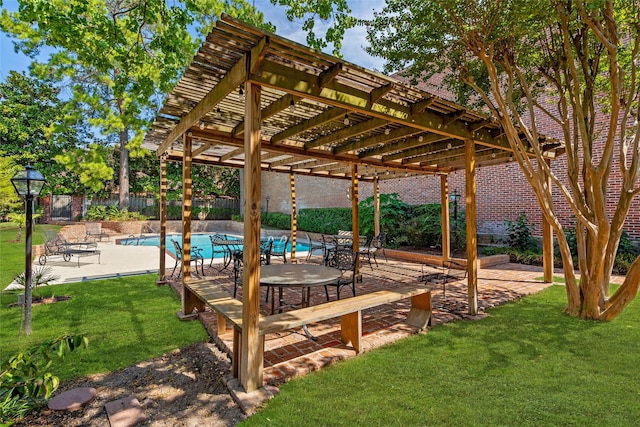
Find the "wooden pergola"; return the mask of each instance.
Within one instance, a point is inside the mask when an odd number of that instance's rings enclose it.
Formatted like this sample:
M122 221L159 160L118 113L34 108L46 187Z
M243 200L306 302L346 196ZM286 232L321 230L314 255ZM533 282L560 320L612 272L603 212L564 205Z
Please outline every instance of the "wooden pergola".
M190 279L191 167L193 163L244 168L244 240L246 244L244 254L243 328L240 357L241 384L247 392L262 386L262 351L258 335L260 250L261 170L290 174L292 201L292 238L295 248L295 174L350 180L354 236L358 236L358 181L373 182L376 232L379 233L379 180L437 173L441 178L443 260L450 259L448 174L464 169L466 181L467 259L469 312L477 313L476 168L513 161L511 149L499 125L486 116L388 77L269 33L226 16L222 16L204 42L181 79L167 98L142 146L157 152L161 163L161 224L160 273L164 275L164 243L166 232L166 161L181 161L183 166L183 282ZM546 223L543 228L545 280L552 281L552 228ZM561 153L562 147L557 141L542 139L540 143L549 162Z

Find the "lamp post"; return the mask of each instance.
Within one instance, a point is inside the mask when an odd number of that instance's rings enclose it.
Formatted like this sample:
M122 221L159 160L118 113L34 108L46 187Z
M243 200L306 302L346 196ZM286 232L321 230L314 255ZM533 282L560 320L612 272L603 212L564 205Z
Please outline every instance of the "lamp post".
M460 198L460 194L457 189L454 189L453 192L450 197L451 197L451 203L453 203L453 224L454 228L456 226L456 222L458 219L458 199Z
M453 203L453 237L452 241L454 246L457 246L458 234L457 236L458 226L458 200L460 197L460 193L455 188L449 197L451 199L451 203Z
M25 225L26 229L25 256L25 322L25 335L30 335L31 331L31 315L32 293L31 285L32 273L32 253L33 205L34 197L39 195L46 181L42 173L34 169L29 163L23 171L19 171L10 179L15 189L17 194L25 198L26 210L26 218Z

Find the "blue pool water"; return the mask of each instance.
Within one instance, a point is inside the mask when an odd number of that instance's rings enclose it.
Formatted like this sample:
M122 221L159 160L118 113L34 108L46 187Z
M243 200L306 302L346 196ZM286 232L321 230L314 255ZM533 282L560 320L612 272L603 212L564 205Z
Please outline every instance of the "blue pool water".
M192 248L196 247L200 249L204 258L212 258L212 248L209 234L191 234L191 246ZM119 244L126 245L160 246L160 240L159 236L149 236L143 239L134 238L122 239ZM175 240L182 245L182 236L178 234L169 234L166 238L166 249L175 255L175 250L173 245L171 239ZM304 252L308 251L308 245L304 243L296 243L296 251ZM222 258L222 254L218 251L216 251L215 258ZM287 246L287 251L291 252L291 242L289 242ZM229 239L239 239L238 237L228 236ZM277 244L277 239L275 239Z

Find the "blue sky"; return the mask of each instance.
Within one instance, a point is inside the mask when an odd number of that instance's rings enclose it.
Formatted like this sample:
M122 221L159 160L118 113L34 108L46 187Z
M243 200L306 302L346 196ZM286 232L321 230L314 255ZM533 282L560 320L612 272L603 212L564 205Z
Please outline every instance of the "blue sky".
M366 43L366 30L362 27L357 27L349 30L345 36L342 53L345 60L370 69L380 70L383 64L382 60L370 56L363 50ZM265 14L265 19L276 25L278 35L288 38L305 45L306 34L302 29L302 22L288 22L282 7L272 5L269 0L253 0L254 5ZM0 80L4 81L10 70L22 71L27 69L30 59L21 54L15 54L12 41L3 34L0 34ZM369 18L373 16L373 11L382 9L384 5L384 0L348 0L353 16L360 18ZM17 0L3 0L3 7L8 10L13 11L17 10L18 4ZM323 27L327 27L321 21L315 24L318 29L316 32L320 34ZM331 53L329 48L327 53Z

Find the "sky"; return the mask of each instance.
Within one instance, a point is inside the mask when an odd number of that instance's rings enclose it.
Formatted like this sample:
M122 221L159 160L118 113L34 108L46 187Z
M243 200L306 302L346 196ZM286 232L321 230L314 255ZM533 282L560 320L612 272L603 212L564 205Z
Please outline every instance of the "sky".
M364 48L367 44L366 37L366 31L364 27L358 27L346 31L342 53L344 60L372 70L380 70L384 62L379 58L372 57L365 52ZM306 34L302 29L302 21L294 22L288 22L283 7L272 5L269 0L252 0L255 7L264 13L266 21L273 23L277 27L276 34L302 44L306 46ZM4 34L0 32L0 80L4 82L10 70L26 71L31 61L30 59L19 53L15 53L12 41ZM384 0L347 0L353 16L364 19L373 17L373 10L380 11L384 5ZM3 8L12 11L18 10L18 0L2 0ZM328 26L318 21L316 25L318 35L322 28ZM331 55L331 46L326 51Z

